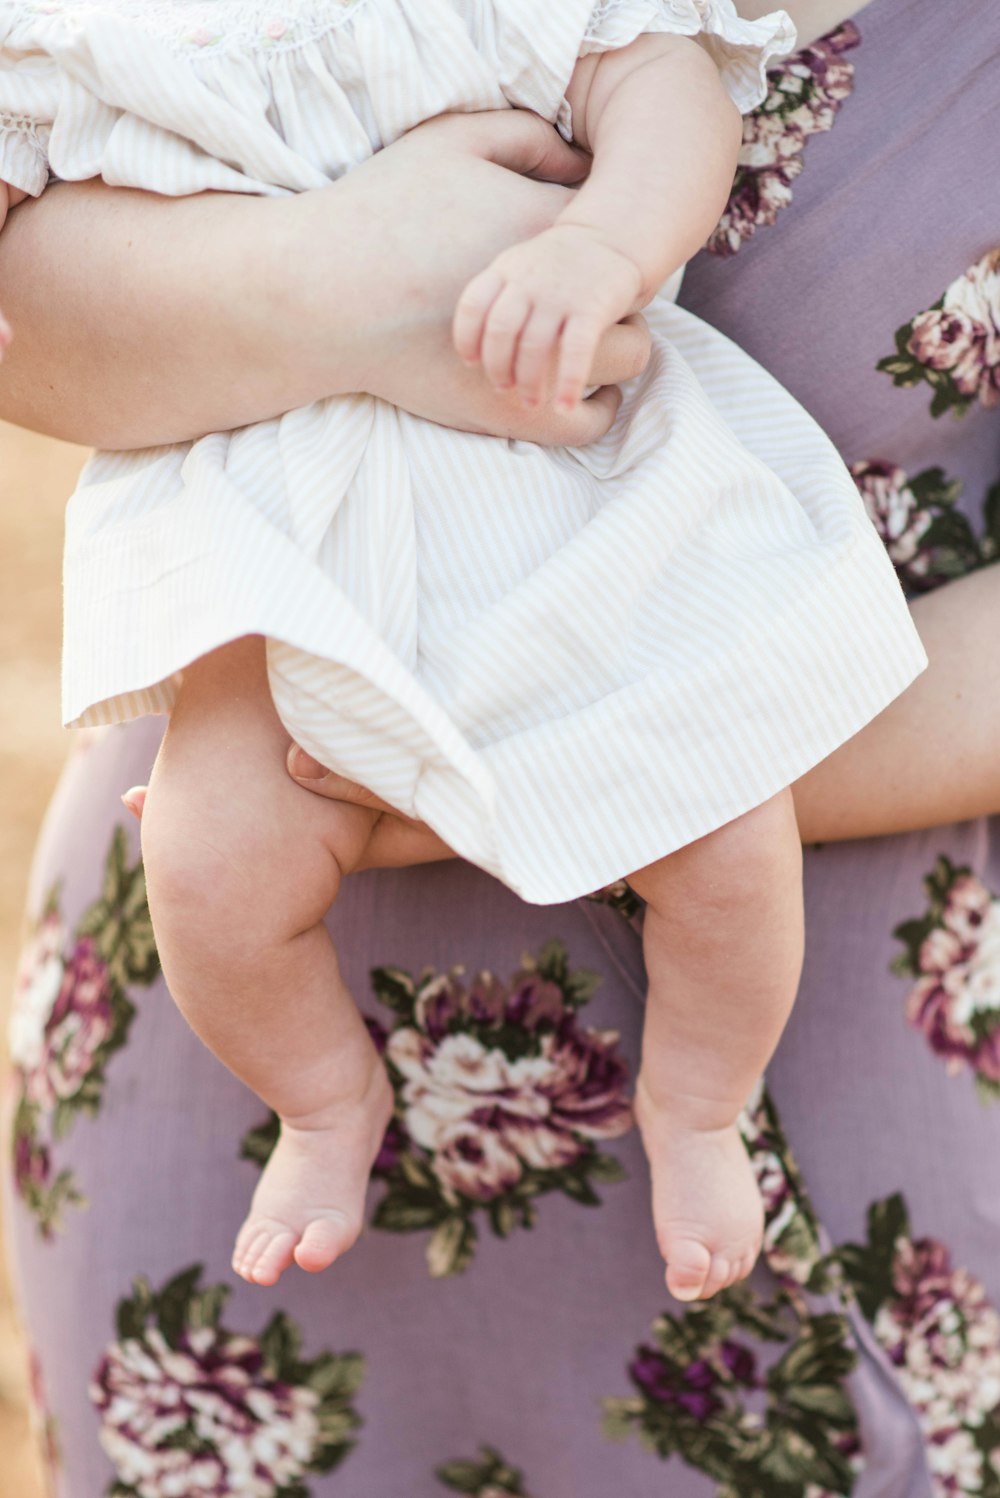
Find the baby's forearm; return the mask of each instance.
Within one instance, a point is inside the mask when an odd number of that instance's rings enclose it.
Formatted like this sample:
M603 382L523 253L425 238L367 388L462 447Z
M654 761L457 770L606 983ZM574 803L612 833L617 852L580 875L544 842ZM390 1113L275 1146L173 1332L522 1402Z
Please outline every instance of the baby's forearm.
M579 62L569 93L576 141L595 156L591 174L557 222L588 226L636 263L647 296L701 248L719 220L733 182L742 135L739 113L726 91L714 62L695 39L649 34L619 51L584 58Z

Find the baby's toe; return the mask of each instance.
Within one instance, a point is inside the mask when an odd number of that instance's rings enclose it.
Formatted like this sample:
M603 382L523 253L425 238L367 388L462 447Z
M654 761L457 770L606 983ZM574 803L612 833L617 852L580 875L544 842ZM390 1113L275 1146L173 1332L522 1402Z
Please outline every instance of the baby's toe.
M239 1231L232 1255L231 1264L234 1271L238 1274L243 1274L249 1252L261 1232L259 1225L249 1218L244 1222Z
M702 1295L702 1299L709 1299L733 1283L735 1276L734 1271L735 1267L734 1262L727 1254L712 1254L710 1267L705 1279Z
M260 1243L255 1245L255 1251L252 1257L248 1257L247 1268L249 1278L257 1285L268 1286L275 1284L285 1269L291 1264L297 1236L290 1228L276 1231L268 1231Z
M688 1238L668 1238L664 1245L664 1256L667 1262L666 1282L668 1290L675 1299L682 1301L692 1301L702 1298L713 1261L711 1253L702 1241Z
M232 1262L235 1272L250 1283L254 1283L253 1276L253 1268L269 1236L267 1229L251 1220L244 1225L239 1235Z
M732 1282L735 1283L747 1279L753 1271L759 1251L755 1249L742 1255L738 1260L734 1269Z
M359 1228L351 1225L344 1216L316 1219L308 1225L294 1252L295 1262L304 1270L315 1273L327 1268L351 1246L358 1236Z

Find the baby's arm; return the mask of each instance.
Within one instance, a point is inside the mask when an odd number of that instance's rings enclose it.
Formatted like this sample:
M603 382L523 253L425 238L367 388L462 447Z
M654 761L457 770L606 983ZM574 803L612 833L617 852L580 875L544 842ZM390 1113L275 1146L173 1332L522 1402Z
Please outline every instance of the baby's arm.
M2 230L9 210L23 200L28 194L0 180L0 230ZM11 331L0 307L0 360L11 338Z
M715 64L696 39L651 33L616 51L588 55L578 62L567 95L572 110L575 141L595 157L590 176L550 229L505 251L464 289L456 310L453 332L457 351L469 364L481 361L492 384L501 391L515 386L528 405L538 404L553 363L557 358L555 400L562 409L572 410L582 396L597 341L606 328L645 306L665 279L702 246L721 216L733 180L742 135L739 111L731 101Z

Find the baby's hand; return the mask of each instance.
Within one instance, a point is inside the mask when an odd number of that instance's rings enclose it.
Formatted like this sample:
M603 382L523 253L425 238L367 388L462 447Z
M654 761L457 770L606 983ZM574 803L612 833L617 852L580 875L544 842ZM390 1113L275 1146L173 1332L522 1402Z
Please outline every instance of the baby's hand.
M453 338L458 353L469 365L482 361L487 378L499 392L515 388L528 406L539 405L555 364L555 402L563 410L573 410L587 387L599 342L606 330L640 307L642 276L637 265L588 226L557 225L501 253L461 294L453 321Z
M24 192L0 181L0 229L3 228L9 209L21 202L27 196ZM4 351L9 344L12 336L10 328L0 310L0 360Z

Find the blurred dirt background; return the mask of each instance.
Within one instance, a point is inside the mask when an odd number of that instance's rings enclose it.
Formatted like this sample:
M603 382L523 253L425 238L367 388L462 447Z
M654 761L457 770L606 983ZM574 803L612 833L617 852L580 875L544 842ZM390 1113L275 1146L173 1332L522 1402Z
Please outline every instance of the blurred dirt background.
M6 1044L6 1022L19 941L28 864L36 831L70 742L59 722L60 561L62 512L83 456L82 451L0 424L0 779L0 1036L0 1089L7 1092L9 1061ZM5 1255L0 1254L0 1498L42 1498L44 1491L28 1417L26 1352L15 1320ZM9 1169L5 1152L0 1169Z

